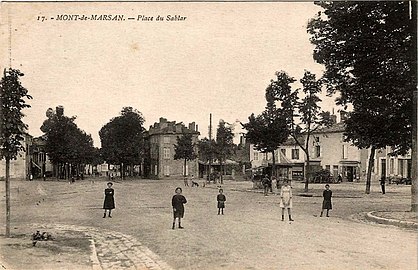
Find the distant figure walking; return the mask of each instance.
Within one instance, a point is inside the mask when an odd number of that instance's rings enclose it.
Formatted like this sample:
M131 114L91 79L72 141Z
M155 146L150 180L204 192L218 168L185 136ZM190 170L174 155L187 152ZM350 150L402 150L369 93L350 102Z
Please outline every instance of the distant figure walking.
M225 205L226 197L223 193L223 189L219 189L219 194L217 196L217 204L218 210L218 214L219 216L221 212L222 215L224 215L224 211Z
M340 173L337 178L337 183L341 183L342 181L342 177Z
M386 182L385 176L382 176L380 180L381 190L382 190L382 194L385 194L385 180Z
M329 210L332 209L332 205L331 200L332 196L332 192L330 189L330 185L328 184L325 185L325 189L323 192L323 201L322 208L320 216L321 217L323 216L323 212L325 208L327 210L326 215L326 217L329 217Z
M188 180L187 176L184 176L184 186L189 186L188 181Z
M174 216L173 219L172 229L175 229L175 222L177 217L178 219L178 227L179 229L183 229L183 227L181 225L181 218L185 217L184 216L184 204L188 202L187 201L185 197L180 193L182 193L182 189L179 187L178 186L175 190L175 194L172 198L173 216Z
M269 180L267 173L262 180L262 184L264 189L264 196L267 196L268 194L270 183L270 178Z
M106 212L108 211L108 217L110 218L112 217L111 214L112 209L115 209L114 196L114 189L112 188L113 184L112 182L108 182L107 184L107 188L105 190L105 197L103 206L104 212L103 218L107 217L106 216Z
M281 198L280 202L280 206L282 209L282 221L284 221L284 216L285 208L289 209L288 210L289 221L294 221L291 216L292 200L292 191L287 179L285 179L282 188L281 186L280 198Z

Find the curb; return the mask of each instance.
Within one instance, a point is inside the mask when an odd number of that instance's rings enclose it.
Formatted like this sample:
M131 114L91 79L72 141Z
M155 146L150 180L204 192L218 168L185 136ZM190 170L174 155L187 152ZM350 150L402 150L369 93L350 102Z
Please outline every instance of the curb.
M382 224L388 225L392 225L404 228L413 229L418 229L418 223L409 221L405 221L401 220L393 219L379 217L375 215L376 211L374 211L366 213L366 219L368 219L370 221Z

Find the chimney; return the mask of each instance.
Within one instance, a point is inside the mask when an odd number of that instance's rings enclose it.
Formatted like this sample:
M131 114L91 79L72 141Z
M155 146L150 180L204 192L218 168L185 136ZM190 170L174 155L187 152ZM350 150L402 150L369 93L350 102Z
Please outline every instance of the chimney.
M178 133L182 133L182 125L183 124L179 123L175 125L175 132Z
M195 131L198 132L198 125L196 123L196 127Z
M194 131L195 131L195 122L191 122L193 123L189 123L189 130Z

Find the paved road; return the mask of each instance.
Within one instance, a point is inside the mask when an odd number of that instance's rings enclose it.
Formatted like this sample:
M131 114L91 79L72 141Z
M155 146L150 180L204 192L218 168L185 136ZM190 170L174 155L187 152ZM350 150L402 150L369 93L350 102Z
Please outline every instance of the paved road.
M332 185L335 196L330 218L318 218L322 200L318 197L309 198L295 196L294 201L294 222L282 222L278 205L278 197L273 195L265 197L258 193L242 192L250 184L229 182L224 185L227 202L224 216L216 216L216 188L185 188L184 193L188 200L184 222L185 230L171 230L171 211L170 200L176 186L181 184L181 180L159 181L127 181L114 184L116 205L112 219L102 217L103 192L106 180L93 182L86 180L74 184L51 182L21 182L12 184L13 223L23 228L28 224L62 224L64 230L70 224L75 231L81 228L96 242L98 259L102 268L142 268L144 258L147 269L152 267L146 263L146 256L160 268L169 267L176 269L417 269L417 240L415 231L360 221L355 218L356 213L377 210L408 210L410 201L408 186L390 187L386 196L379 194L376 186L371 189L375 192L368 196L363 196L363 185L353 184ZM312 185L313 192L319 195L323 185ZM4 215L4 206L1 202L0 215ZM299 188L296 183L295 192Z
M40 229L46 230L73 231L83 233L90 238L92 243L91 247L92 251L91 258L92 265L94 270L107 269L141 269L164 270L169 270L173 269L163 261L154 253L145 246L144 246L135 238L119 232L109 231L92 227L79 226L75 225L55 224L32 224L33 230Z

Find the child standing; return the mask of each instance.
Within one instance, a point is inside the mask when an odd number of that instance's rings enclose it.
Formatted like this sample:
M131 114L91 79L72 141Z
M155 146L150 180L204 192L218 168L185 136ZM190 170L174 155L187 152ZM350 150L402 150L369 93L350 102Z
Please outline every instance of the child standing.
M328 218L329 216L329 210L332 209L331 196L332 198L332 192L330 189L329 183L325 185L325 189L323 192L323 196L324 200L323 201L322 208L320 216L321 218L323 215L323 210L325 209L327 210L326 215Z
M172 229L175 229L175 222L177 217L178 219L178 227L179 229L183 229L183 227L181 225L181 218L185 217L184 216L184 204L188 202L187 201L186 199L182 194L181 196L182 190L179 186L175 190L175 194L172 198L173 216L174 216L173 220Z
M107 188L105 190L105 197L103 206L104 212L103 218L107 217L106 216L106 212L108 211L108 217L111 218L111 210L115 208L114 197L114 189L112 188L113 184L112 182L108 182L107 184Z
M281 198L280 202L280 206L282 209L282 221L284 221L284 216L285 208L289 209L288 210L289 221L294 221L291 216L292 200L292 191L290 186L288 182L288 180L284 180L284 184L281 188L280 196Z
M217 203L218 209L218 214L219 216L221 212L223 216L224 214L224 210L223 212L225 205L226 197L223 193L223 189L219 189L219 194L217 195L217 199L218 205Z

